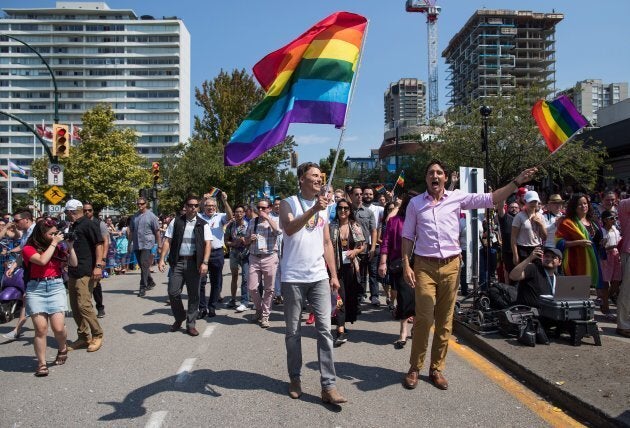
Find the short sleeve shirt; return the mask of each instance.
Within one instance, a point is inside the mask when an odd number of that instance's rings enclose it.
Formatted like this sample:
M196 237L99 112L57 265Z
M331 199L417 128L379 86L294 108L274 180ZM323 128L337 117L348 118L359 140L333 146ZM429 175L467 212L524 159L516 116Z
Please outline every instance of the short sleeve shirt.
M91 276L96 262L96 245L103 242L103 238L97 225L84 216L74 222L70 228L71 232L76 236L73 244L78 261L77 267L68 267L68 275L72 278L80 278L86 276Z

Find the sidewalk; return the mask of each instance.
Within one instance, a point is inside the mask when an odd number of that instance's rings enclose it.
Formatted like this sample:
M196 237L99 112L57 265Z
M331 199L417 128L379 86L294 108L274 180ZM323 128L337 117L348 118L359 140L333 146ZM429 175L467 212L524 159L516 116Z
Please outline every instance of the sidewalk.
M630 340L615 334L616 324L606 320L598 310L594 316L598 323L602 346L595 346L592 337L585 337L579 347L570 346L568 335L557 339L550 337L550 345L523 346L513 338L507 338L498 333L482 335L478 334L463 324L455 322L454 331L460 343L467 345L482 353L496 364L508 371L528 386L591 426L613 426L630 427Z

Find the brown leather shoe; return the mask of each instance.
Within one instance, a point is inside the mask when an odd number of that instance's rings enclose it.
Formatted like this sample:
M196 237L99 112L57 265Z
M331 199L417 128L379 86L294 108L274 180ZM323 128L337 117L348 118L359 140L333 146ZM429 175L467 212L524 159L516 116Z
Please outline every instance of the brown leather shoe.
M67 344L67 348L69 352L70 351L81 349L85 349L89 347L90 343L88 340L79 338L74 342Z
M172 332L176 332L180 330L182 325L183 321L176 321L171 325L170 330Z
M90 343L87 349L87 352L94 352L98 351L101 347L103 343L103 337L101 336L99 337L94 337Z
M443 390L447 390L448 388L448 382L440 370L431 370L429 374L429 376L433 384L439 389Z
M187 330L187 334L194 337L199 335L199 333L197 329L193 326L194 327L188 327Z
M414 389L416 388L418 384L419 374L419 370L414 368L410 368L404 379L403 385L404 383L405 388L410 389Z
M323 403L338 404L346 403L348 400L339 393L336 388L332 388L327 390L322 390L321 395Z
M292 399L296 399L300 397L302 394L301 386L301 382L299 378L295 378L290 380L289 387L289 395Z

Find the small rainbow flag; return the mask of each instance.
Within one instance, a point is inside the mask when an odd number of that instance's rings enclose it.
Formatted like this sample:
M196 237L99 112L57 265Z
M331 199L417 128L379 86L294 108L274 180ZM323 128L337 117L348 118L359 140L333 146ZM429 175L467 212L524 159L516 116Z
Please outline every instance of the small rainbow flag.
M8 181L9 177L4 170L0 169L0 176L1 176L7 179Z
M278 50L269 54L256 64L253 69L254 74L266 93L265 97L249 114L236 130L225 147L224 162L226 166L235 166L251 161L285 140L290 123L301 123L333 124L337 127L344 126L351 85L356 69L367 21L363 16L347 12L337 12L322 20L296 39Z
M404 175L404 171L401 171L401 172L396 182L396 185L402 187L404 187L405 180Z
M579 113L568 97L563 95L550 102L543 100L537 101L532 109L532 114L545 141L548 148L552 153L557 150L578 131L589 124L587 120Z
M374 188L375 193L380 194L385 193L386 191L385 186L382 184L377 184Z
M211 187L209 192L210 196L211 197L216 198L219 194L221 191L220 189L215 187Z

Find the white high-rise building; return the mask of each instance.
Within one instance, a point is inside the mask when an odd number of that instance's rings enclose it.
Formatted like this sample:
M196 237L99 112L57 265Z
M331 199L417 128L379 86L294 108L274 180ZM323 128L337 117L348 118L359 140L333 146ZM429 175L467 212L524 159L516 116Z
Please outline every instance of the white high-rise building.
M165 148L187 141L190 135L190 35L183 22L175 16L158 18L146 15L138 16L130 9L110 9L105 2L57 2L55 8L3 8L4 16L0 18L0 110L15 115L32 126L52 127L54 112L54 89L50 74L40 59L24 45L3 35L15 37L36 49L52 68L58 87L58 111L60 123L81 126L81 114L100 103L110 104L115 112L118 126L134 129L138 136L138 152L152 160L158 160ZM0 113L0 168L6 171L9 160L28 171L33 158L42 156L42 147L25 127ZM32 186L32 180L12 177L13 196L25 192Z

